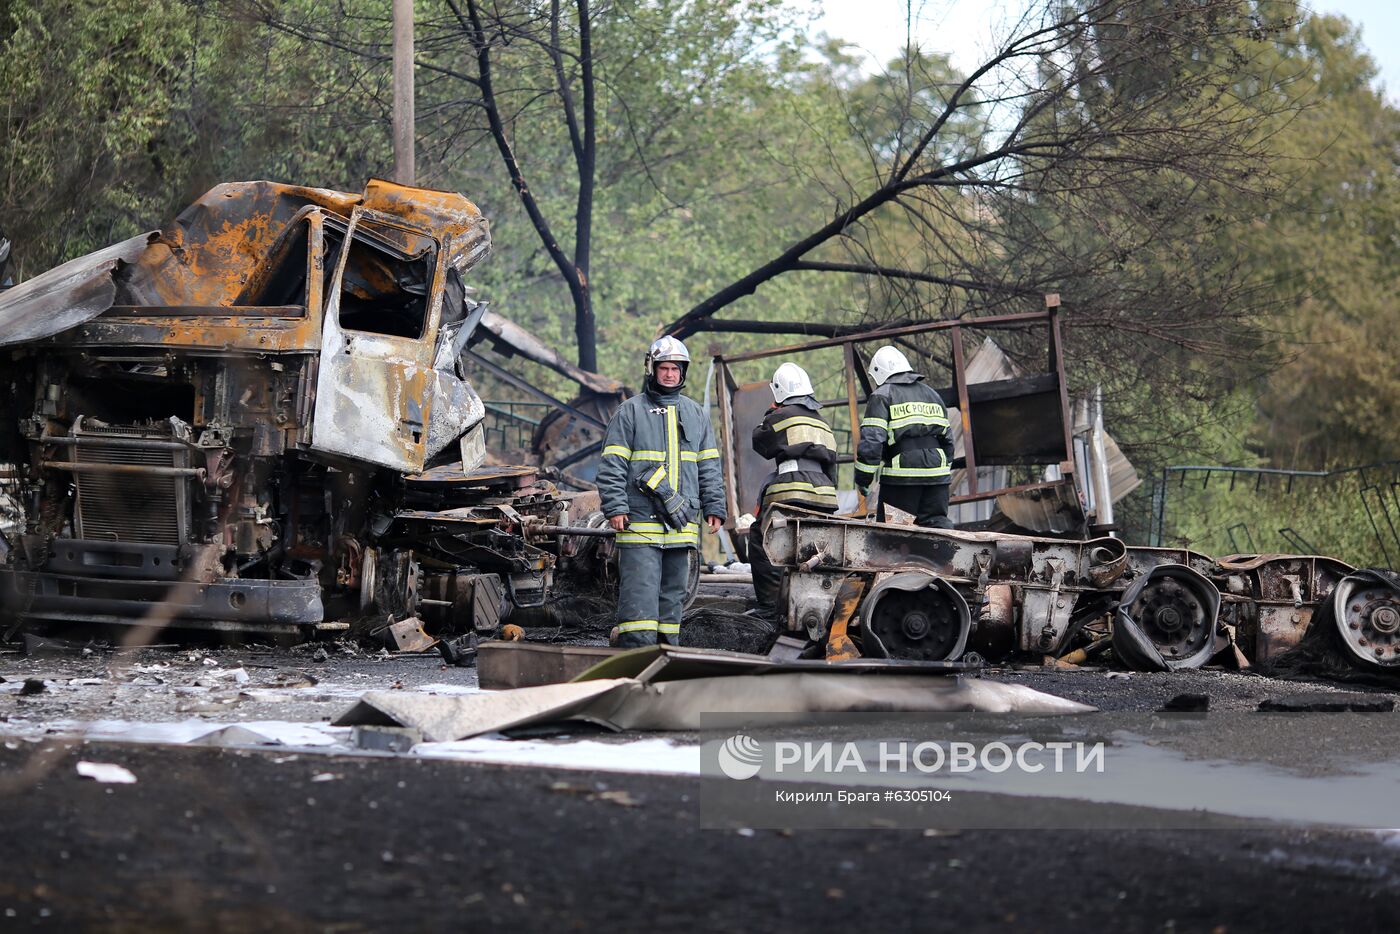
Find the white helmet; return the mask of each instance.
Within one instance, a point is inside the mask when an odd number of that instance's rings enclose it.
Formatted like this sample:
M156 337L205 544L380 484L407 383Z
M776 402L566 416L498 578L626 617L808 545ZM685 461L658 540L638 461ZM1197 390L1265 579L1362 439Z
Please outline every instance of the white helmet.
M902 352L895 347L888 345L879 349L872 358L868 370L869 375L877 387L882 386L891 376L901 373L912 371L912 367Z
M653 342L646 355L645 368L647 387L655 391L674 392L683 387L690 360L689 352L683 342L673 336L664 336ZM681 382L675 387L661 387L655 381L656 363L672 362L679 364L681 369Z
M813 395L814 391L807 372L795 363L785 362L776 369L770 383L775 403L782 403L793 398Z

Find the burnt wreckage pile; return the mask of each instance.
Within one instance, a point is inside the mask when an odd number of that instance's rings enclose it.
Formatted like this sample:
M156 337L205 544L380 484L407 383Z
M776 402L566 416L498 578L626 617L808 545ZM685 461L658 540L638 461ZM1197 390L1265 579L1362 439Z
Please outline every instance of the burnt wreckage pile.
M824 644L828 660L879 657L933 661L1022 658L1080 663L1110 649L1117 662L1142 670L1186 670L1214 661L1294 671L1387 670L1400 675L1400 577L1388 571L1359 570L1337 559L1310 555L1238 555L1217 559L1186 549L1128 546L1114 536L1113 505L1141 482L1103 426L1101 394L1070 404L1059 320L1059 296L1051 293L1040 312L893 324L877 331L830 328L822 340L715 357L723 468L733 516L755 501L770 466L745 443L772 398L767 382L744 381L752 366L796 359L825 372L827 417L849 440L857 436L861 401L870 394L865 351L894 343L919 353L947 402L956 455L949 493L954 530L935 530L861 517L876 506L846 491L845 515L828 515L780 503L760 518L767 557L787 572L780 604L788 627ZM709 330L745 330L754 322L711 322ZM1019 348L1016 360L1003 351L992 334ZM806 325L792 322L784 329L812 334Z
M1217 560L1185 549L1132 547L1112 537L1071 540L999 533L937 530L843 518L779 504L764 521L764 545L773 563L788 566L786 606L791 625L828 644L828 656L842 651L848 632L859 634L863 655L945 661L976 655L995 662L1019 653L1082 660L1110 647L1121 662L1140 671L1197 668L1218 657L1240 665L1271 662L1308 639L1329 638L1355 667L1400 671L1400 576L1355 568L1332 557L1288 555L1236 556Z
M570 502L531 467L484 467L483 403L466 378L461 360L486 307L469 299L463 277L490 252L489 225L474 205L459 195L375 181L360 195L259 182L220 184L166 227L60 266L0 295L0 367L16 413L0 429L0 459L10 464L7 561L0 572L6 627L80 622L250 631L289 636L348 627L342 620L411 621L410 628L494 630L513 608L543 605L561 561L558 536L527 531L567 526Z
M403 648L422 648L450 632L492 633L515 612L546 605L558 580L571 577L592 595L607 591L611 542L594 493L562 494L538 467L486 465L485 406L467 378L469 366L503 374L469 347L487 339L578 381L595 400L548 436L565 480L601 443L577 426L598 427L621 386L575 369L469 297L464 277L490 252L488 224L461 195L373 181L359 194L256 182L219 185L164 228L72 261L0 293L0 373L15 408L0 424L0 526L6 547L0 571L0 631L91 623L133 627L229 630L293 637L363 625ZM788 625L826 643L828 658L1000 659L1016 654L1082 660L1108 647L1130 667L1167 670L1199 666L1216 657L1265 664L1321 633L1352 666L1400 671L1400 579L1324 557L1279 555L1214 559L1183 549L1129 547L1110 537L1115 455L1095 416L1082 438L1068 404L1054 295L1043 313L903 326L716 360L723 458L733 516L754 499L766 469L741 443L771 397L765 383L739 384L729 367L745 360L833 350L843 353L848 429L858 423L861 343L948 335L964 461L952 498L961 520L984 531L937 531L777 508L764 518L764 545L775 564L789 568L784 599ZM1044 372L1019 373L989 347L963 361L962 330L1044 328L1050 352ZM1042 479L1017 483L1009 470L1053 465Z

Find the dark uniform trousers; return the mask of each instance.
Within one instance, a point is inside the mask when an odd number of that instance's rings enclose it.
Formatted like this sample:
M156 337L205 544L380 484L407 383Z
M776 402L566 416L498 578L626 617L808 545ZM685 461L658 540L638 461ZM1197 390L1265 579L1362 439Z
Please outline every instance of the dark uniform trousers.
M880 506L889 505L913 515L915 524L924 527L950 529L955 526L948 514L950 484L946 483L913 486L909 485L880 484Z
M617 551L620 577L627 584L619 590L618 619L631 622L622 625L644 624L638 629L620 633L619 646L630 647L651 644L649 624L654 622L655 643L679 645L679 634L688 586L691 548L619 547Z

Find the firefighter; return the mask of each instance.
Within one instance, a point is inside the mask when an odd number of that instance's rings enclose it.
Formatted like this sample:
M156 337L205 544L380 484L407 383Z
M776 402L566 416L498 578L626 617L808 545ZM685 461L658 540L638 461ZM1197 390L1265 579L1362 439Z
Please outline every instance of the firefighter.
M758 607L765 615L776 616L782 572L770 563L762 547L763 511L775 503L788 503L825 512L836 512L836 442L830 426L820 415L821 404L815 399L808 374L798 365L787 361L777 368L770 382L774 403L753 433L753 449L762 456L776 461L775 470L765 478L759 497L760 520L750 527L749 552Z
M670 336L654 341L645 358L645 391L621 404L609 424L596 481L604 512L615 531L619 563L618 646L633 647L661 643L679 645L680 624L688 586L690 550L698 548L701 516L713 534L726 518L724 490L718 452L709 418L700 405L681 394L690 360L685 344Z
M903 353L893 346L884 346L873 355L868 371L876 387L870 394L861 423L855 470L857 488L864 494L879 475L881 505L890 505L912 514L920 527L953 528L947 514L953 449L946 410L939 394L923 382L924 376L915 373Z

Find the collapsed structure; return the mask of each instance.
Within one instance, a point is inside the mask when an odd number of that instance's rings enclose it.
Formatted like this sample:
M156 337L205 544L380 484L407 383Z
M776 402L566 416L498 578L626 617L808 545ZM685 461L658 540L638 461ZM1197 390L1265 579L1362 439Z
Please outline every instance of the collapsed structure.
M870 505L848 500L844 515L830 515L781 504L764 515L763 542L770 561L787 569L783 607L788 628L825 644L827 658L880 657L937 661L974 657L998 662L1014 655L1080 660L1108 648L1127 667L1149 670L1194 669L1216 658L1238 665L1268 662L1299 646L1315 625L1355 667L1400 669L1400 579L1385 572L1358 570L1337 559L1312 555L1236 555L1218 560L1187 549L1130 547L1114 537L1113 504L1139 484L1135 471L1105 431L1097 395L1072 408L1067 389L1057 314L1058 296L1050 295L1043 312L903 325L715 359L724 457L733 514L752 506L768 465L743 443L770 400L766 382L740 383L734 368L757 361L827 359L834 430L852 440L859 422L858 403L872 389L864 379L863 345L946 337L942 368L952 383L938 391L948 401L958 460L966 464L953 475L950 513L958 530L936 531L863 515ZM965 361L963 333L1017 332L1032 372L1022 372L988 336ZM1046 336L1038 347L1023 338L1037 331ZM937 354L919 354L935 366Z
M489 224L463 196L374 180L359 194L259 182L223 184L211 190L165 228L71 261L0 295L0 371L18 415L0 425L0 459L9 463L15 512L0 589L8 619L249 630L294 636L354 618L492 630L513 608L543 605L559 563L557 538L528 536L526 527L566 526L570 501L531 467L484 467L483 403L465 376L462 355L486 309L470 299L464 277L490 252Z

